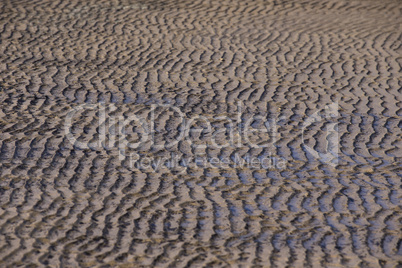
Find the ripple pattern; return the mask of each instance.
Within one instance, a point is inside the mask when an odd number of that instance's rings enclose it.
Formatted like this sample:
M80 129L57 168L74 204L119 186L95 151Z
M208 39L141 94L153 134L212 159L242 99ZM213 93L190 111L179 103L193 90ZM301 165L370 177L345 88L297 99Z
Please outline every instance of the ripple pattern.
M246 1L224 0L87 0L83 1L5 0L0 2L0 267L390 267L402 267L402 257L402 4L400 0ZM96 143L102 134L100 122L114 132L118 127L110 117L102 119L98 109L80 109L101 102L113 118L154 118L155 126L148 131L161 146L156 147L148 142L127 150L123 159L111 136L107 134L107 144ZM251 135L253 142L269 140L272 146L265 148L242 146L195 148L190 145L208 142L214 134L221 143L229 134L217 132L228 127L224 120L215 120L219 114L237 121L240 106L242 110L240 123L234 127L239 133L248 121L255 129L263 124L255 116L274 118L277 132ZM339 165L335 168L316 159L307 151L304 144L323 152L327 141L328 122L315 122L305 129L303 123L331 103L339 104L339 115L336 119L339 138ZM172 156L182 159L202 157L230 160L227 167L181 164L175 168L141 167L132 164L132 155L139 159ZM178 111L186 118L201 116L213 120L210 130L198 121L202 131L176 143L182 124ZM272 155L287 162L283 168L256 168L236 165L249 155L260 159ZM127 139L134 144L145 135L140 123L136 120L126 130ZM70 130L79 143L91 144L86 149L71 143L65 133L65 123L72 109L76 112ZM171 105L179 110L164 109L162 105Z

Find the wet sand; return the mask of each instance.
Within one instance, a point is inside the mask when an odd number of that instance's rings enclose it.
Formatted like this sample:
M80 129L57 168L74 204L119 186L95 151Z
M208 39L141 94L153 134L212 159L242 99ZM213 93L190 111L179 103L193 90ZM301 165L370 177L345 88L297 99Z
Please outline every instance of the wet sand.
M381 267L402 267L402 210L401 206L402 112L402 2L365 0L285 1L138 1L132 0L110 1L8 1L0 2L0 267ZM120 134L132 145L140 141L139 145L118 149L113 123L116 118L141 118L128 123ZM134 165L142 159L168 159L173 156L180 160L177 166ZM250 124L254 130L268 125L276 127L272 133L254 132L249 136L250 143L238 142ZM187 140L179 137L183 129L183 118L204 130L190 135ZM211 145L212 136L222 145L230 138L230 119L234 122L232 129L235 143L225 147ZM243 164L247 158L271 160L270 166ZM194 164L196 158L228 161L225 166L215 163ZM336 150L330 163L325 156L330 142ZM328 107L335 107L334 114L328 114ZM194 144L207 144L195 149Z

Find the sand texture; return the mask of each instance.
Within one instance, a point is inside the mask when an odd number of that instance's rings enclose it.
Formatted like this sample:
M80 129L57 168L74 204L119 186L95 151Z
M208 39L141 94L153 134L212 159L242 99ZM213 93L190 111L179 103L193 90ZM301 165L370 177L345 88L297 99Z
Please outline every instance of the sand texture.
M402 267L402 78L402 0L383 0L264 1L194 0L161 1L118 0L1 0L0 5L0 267ZM211 146L211 137L215 134L221 145L227 140L229 125L223 116L236 120L234 139L241 139L248 122L254 129L265 124L264 118L270 118L276 127L276 134L253 132L249 137L255 143L269 140L267 148L244 143L225 147ZM138 166L133 159L159 159L172 156L185 159L229 159L226 168L217 164L189 165L182 161L178 166ZM144 139L137 147L126 147L122 158L112 118L143 118L131 122L124 129L125 140L133 144ZM245 157L269 158L283 161L283 166L261 167L238 165ZM192 122L203 131L192 133L187 140L178 138L183 128L183 116L187 120L198 117L210 120L210 127L200 119ZM338 151L335 165L322 157L334 136L325 133L336 133ZM70 143L65 127L72 110L73 114L69 128L76 141L87 146ZM331 105L336 108L335 115L326 113ZM145 139L147 133L153 137L154 144ZM99 106L106 110L106 118L102 117ZM103 137L107 144L96 143ZM195 149L194 144L208 144ZM316 156L306 148L319 152Z

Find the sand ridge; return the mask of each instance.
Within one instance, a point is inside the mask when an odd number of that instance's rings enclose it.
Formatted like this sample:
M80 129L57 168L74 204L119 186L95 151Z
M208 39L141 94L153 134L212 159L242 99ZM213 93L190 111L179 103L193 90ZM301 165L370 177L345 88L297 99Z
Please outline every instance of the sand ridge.
M398 267L402 265L401 159L402 155L401 122L402 6L400 1L261 1L136 1L76 1L20 1L0 2L0 267L148 267ZM210 144L213 134L229 125L216 117L226 116L236 122L234 135L238 140L248 119L257 116L274 119L276 129L275 137L269 133L250 135L251 141L270 140L268 148L255 148L243 143L239 146L194 148L185 139L175 142L183 127L179 112L188 120L200 115L212 121L210 130L201 122L196 123L205 130L190 137L195 144ZM98 145L101 132L99 120L110 126L115 118L130 118L134 116L144 119L130 124L125 134L130 144L139 141L149 131L160 148L147 141L127 150L123 159L113 142ZM132 165L132 157L155 159L173 156L183 159L227 159L229 168L180 164L174 168ZM338 164L335 168L310 154L305 146L322 152L329 137L325 135L331 122L335 122L339 140ZM269 159L273 156L286 162L284 168L272 167L238 166L239 158ZM305 122L315 114L322 115L330 104L337 104L337 118L315 121L305 128ZM74 146L66 136L65 125L71 111L75 111L70 130L77 141L89 146ZM108 116L102 121L98 103L103 103ZM227 132L217 135L218 142L224 142L228 136ZM258 129L265 123L252 119L251 124ZM150 128L151 117L155 115L154 128ZM107 133L105 139L110 142L112 136Z

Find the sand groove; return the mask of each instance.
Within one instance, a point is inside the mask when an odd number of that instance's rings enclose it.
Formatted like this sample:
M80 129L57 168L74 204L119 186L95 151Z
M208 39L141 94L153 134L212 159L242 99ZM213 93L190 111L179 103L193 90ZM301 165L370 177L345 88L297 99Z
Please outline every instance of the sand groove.
M0 267L116 267L143 267L147 266L186 267L400 267L402 263L401 161L402 157L402 76L402 4L398 0L310 1L207 1L140 1L136 0L80 1L15 0L0 2ZM143 157L168 157L173 154L181 159L196 157L230 159L230 168L182 165L175 168L138 167L130 165L128 156L122 161L113 142L99 147L97 141L101 135L98 110L77 108L103 102L113 117L151 119L151 104L168 104L178 108L187 119L199 115L214 121L210 128L191 136L192 142L202 144L227 126L217 116L226 116L235 120L240 104L242 108L242 125L255 115L276 120L278 132L273 146L264 149L247 146L196 149L184 140L172 146L182 127L178 113L161 107L155 110L154 138L162 147L156 148L148 142L125 153ZM325 148L328 122L314 122L302 133L304 121L330 103L338 103L339 165L334 168L315 159L302 144L322 152ZM266 169L236 166L237 157L267 157L272 155L285 160L287 167ZM91 146L84 149L72 145L65 135L64 125L72 109L78 109L70 129L78 141ZM137 142L144 133L137 121L127 131L129 142ZM269 132L250 137L255 142L275 139ZM219 142L227 139L228 133L217 135ZM253 128L261 127L263 122L252 120ZM107 117L105 125L113 125L112 119Z

